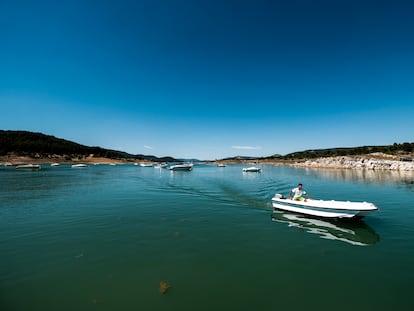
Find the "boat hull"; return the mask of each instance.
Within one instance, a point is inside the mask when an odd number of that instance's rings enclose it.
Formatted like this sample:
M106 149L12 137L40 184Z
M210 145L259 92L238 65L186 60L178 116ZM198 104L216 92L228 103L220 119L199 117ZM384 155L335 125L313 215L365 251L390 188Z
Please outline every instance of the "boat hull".
M242 171L245 172L261 172L261 168L255 167L250 167L248 168L243 168Z
M174 171L191 171L193 168L193 164L177 164L179 165L174 165L169 167L169 170Z
M374 204L366 202L356 202L334 201L315 200L297 201L289 199L277 197L275 196L272 200L272 204L275 209L319 217L326 218L362 218L379 209Z
M72 166L70 167L75 168L84 168L88 166L85 164L72 164Z
M16 168L18 170L40 170L41 168L41 166L36 164L25 164L21 165L17 165Z
M153 167L154 165L150 163L140 163L139 166L142 167Z

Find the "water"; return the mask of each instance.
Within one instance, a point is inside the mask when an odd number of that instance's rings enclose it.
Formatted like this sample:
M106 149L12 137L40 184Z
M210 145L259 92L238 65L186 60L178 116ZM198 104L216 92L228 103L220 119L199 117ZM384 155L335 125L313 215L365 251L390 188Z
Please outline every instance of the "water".
M0 168L0 310L278 310L333 310L414 310L414 303L411 297L414 277L414 206L412 202L414 175L385 172L311 170L265 166L262 173L242 173L242 166L232 165L222 168L211 166L196 166L192 172L171 172L167 170L124 165L120 166L100 165L79 169L62 166L53 168L45 166L41 171L20 172L10 168ZM314 198L369 201L379 206L380 211L360 222L326 222L292 214L272 212L271 199L275 192L287 194L299 181ZM168 281L172 287L164 296L159 291L159 281Z

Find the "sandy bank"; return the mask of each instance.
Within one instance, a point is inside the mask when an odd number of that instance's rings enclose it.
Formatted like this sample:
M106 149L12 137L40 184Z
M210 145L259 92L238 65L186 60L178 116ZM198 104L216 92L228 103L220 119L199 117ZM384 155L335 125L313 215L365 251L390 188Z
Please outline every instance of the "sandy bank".
M274 159L270 160L266 159L254 160L226 160L207 162L212 163L241 164L246 165L258 164L303 167L307 168L328 169L353 169L358 170L363 169L367 170L398 171L414 171L414 161L401 161L400 157L377 153L360 156L346 156L328 157L312 159L294 160L278 160ZM0 156L0 165L36 164L49 164L53 163L70 164L82 163L87 164L131 164L135 162L140 162L150 163L152 162L136 159L112 159L100 157L95 157L91 156L80 159L76 158L69 159L64 156L45 157L34 158L26 156L9 156ZM412 159L413 154L406 157Z
M74 164L78 163L89 164L124 164L137 162L132 159L129 161L125 159L112 159L101 157L95 157L91 156L82 158L81 159L75 158L69 158L69 159L65 156L41 157L34 158L27 156L21 156L10 155L6 156L0 156L0 165L8 165L31 164L49 164L53 163L68 164Z

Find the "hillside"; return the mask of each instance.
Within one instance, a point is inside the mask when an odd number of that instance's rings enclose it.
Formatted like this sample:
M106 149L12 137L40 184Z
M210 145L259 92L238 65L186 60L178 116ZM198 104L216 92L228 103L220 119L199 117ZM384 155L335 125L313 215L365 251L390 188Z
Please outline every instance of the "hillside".
M292 159L310 159L324 157L348 156L365 155L375 153L383 153L387 155L402 155L412 153L414 150L414 143L405 142L401 144L395 143L393 145L377 146L364 146L344 148L336 148L322 149L308 150L297 152L292 153L282 156L276 155L267 158L274 158L287 160Z
M308 150L291 153L284 155L277 154L265 157L250 157L238 156L221 159L218 161L238 162L259 161L292 161L322 158L345 156L358 156L371 155L376 153L379 154L383 154L386 156L400 157L403 159L406 157L411 158L414 151L414 143L408 143L406 142L401 144L395 143L393 145L379 146L365 146L355 147L339 148L317 149Z
M83 159L92 155L96 158L103 158L115 160L134 161L172 162L179 161L171 157L164 157L160 158L155 156L139 154L135 155L120 151L96 147L85 146L77 143L45 134L26 131L14 131L0 130L0 156L14 156L27 157L35 159L54 158L62 158L68 161L75 159ZM414 143L403 142L391 145L381 146L366 146L343 148L318 149L301 151L283 155L276 154L268 157L247 157L239 156L222 159L219 161L238 162L253 161L257 160L272 161L293 161L331 157L346 156L359 156L377 153L381 153L403 158L407 155L410 159L414 150Z
M60 156L64 157L68 160L75 158L79 159L90 156L92 153L94 157L113 159L136 160L144 160L164 162L165 161L175 161L175 158L167 157L159 158L154 156L141 154L135 155L120 151L107 149L99 147L92 147L83 145L70 141L52 136L39 133L24 131L10 131L0 130L0 156L6 156L11 154L19 156L26 156L34 158L47 158Z

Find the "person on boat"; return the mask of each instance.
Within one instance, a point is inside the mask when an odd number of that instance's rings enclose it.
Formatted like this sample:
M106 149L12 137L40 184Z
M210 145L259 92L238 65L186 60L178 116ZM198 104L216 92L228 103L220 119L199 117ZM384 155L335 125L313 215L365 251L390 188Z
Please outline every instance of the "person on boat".
M307 199L310 198L308 194L307 194L305 190L303 190L303 186L300 182L298 185L298 186L290 191L290 200L291 198L291 201L293 196L293 200L302 201L307 201L303 196L305 195Z

